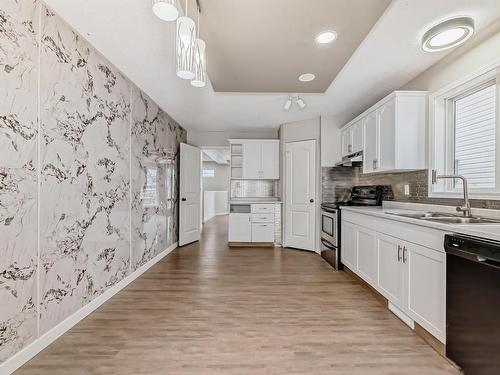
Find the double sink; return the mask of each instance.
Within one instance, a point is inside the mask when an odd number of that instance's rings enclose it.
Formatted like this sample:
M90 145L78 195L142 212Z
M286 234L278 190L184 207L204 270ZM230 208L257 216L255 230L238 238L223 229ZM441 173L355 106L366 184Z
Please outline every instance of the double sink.
M500 224L500 219L486 218L474 216L470 217L465 217L447 213L431 212L413 212L409 213L397 212L385 212L388 214L404 217L417 219L429 221L433 222L437 222L449 224Z

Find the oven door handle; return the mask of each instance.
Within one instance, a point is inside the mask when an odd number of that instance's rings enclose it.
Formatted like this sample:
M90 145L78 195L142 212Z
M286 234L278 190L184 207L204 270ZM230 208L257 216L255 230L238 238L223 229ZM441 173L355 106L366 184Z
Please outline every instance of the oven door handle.
M326 247L333 250L334 249L336 249L336 247L326 240L322 238L321 241L322 244Z

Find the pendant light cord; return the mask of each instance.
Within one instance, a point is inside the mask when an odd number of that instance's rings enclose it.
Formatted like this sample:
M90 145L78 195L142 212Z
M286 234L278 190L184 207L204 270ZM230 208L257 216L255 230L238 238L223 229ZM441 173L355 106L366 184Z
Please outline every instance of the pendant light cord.
M198 7L197 23L197 37L199 40L200 36L200 10Z

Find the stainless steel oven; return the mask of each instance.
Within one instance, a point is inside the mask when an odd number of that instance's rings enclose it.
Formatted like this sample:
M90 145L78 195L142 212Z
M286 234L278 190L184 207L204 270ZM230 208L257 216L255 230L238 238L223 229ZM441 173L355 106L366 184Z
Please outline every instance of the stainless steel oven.
M321 238L326 240L334 246L337 246L338 242L337 234L338 232L338 220L337 218L338 214L336 209L327 209L323 208L321 214Z
M338 223L339 209L329 208L323 206L321 214L321 256L333 267L337 270L341 269L339 241L338 242L339 228Z

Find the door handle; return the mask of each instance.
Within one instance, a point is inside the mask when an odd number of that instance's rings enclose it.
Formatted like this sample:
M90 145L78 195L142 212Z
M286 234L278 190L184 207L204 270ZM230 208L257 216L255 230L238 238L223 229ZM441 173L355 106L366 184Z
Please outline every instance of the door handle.
M401 247L402 246L398 245L398 262L402 261L401 260Z
M185 198L181 198L181 201L185 202L187 199Z
M403 248L403 263L406 263L407 259L406 255L407 249L405 245Z
M309 201L310 203L314 203L314 199L310 199Z

